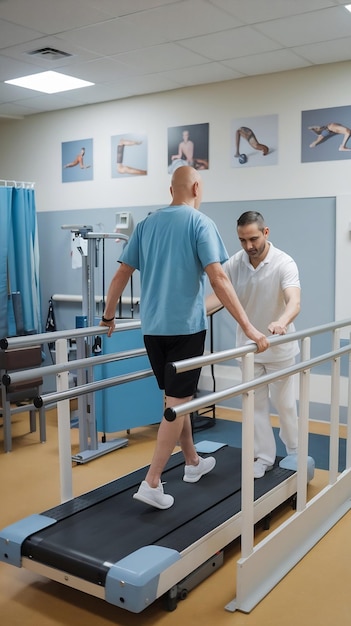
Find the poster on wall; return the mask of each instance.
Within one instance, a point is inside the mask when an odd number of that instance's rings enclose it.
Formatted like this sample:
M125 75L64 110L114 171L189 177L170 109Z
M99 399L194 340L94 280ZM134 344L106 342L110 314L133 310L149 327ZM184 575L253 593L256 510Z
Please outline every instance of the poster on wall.
M148 149L147 138L146 134L127 133L111 137L111 174L112 178L124 178L134 176L144 176L148 173L147 169L148 165L147 161L148 155Z
M200 124L186 125L168 128L168 171L171 175L178 167L185 165L190 165L199 170L205 170L209 169L209 123L202 123Z
M93 180L93 138L64 142L62 144L62 183Z
M232 120L231 127L231 167L236 168L251 167L271 165L276 165L278 161L278 115L270 115L247 118L239 118Z
M341 107L327 108L315 110L302 111L301 134L301 162L310 162L351 159L351 106L343 106Z

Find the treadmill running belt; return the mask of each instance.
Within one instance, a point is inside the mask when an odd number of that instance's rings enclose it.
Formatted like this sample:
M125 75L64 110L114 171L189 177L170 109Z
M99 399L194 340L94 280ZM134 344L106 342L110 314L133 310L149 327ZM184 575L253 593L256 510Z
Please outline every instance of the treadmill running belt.
M225 446L214 453L217 462L214 470L195 484L186 483L182 480L184 469L183 456L180 452L172 456L162 476L162 480L166 482L165 491L175 496L175 504L169 509L160 511L140 502L135 501L132 497L146 473L146 468L142 468L124 477L106 485L68 503L63 504L42 514L59 520L55 524L35 533L25 540L22 546L22 555L36 561L68 573L93 583L103 585L111 565L143 546L154 544L171 548L179 552L241 510L241 449ZM277 466L263 478L255 481L255 500L294 473L289 470L283 470Z

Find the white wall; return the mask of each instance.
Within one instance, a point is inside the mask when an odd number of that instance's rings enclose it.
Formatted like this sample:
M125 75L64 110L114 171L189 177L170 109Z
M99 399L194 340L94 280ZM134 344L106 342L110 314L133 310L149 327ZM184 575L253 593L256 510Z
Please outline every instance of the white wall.
M342 106L351 104L347 88L351 67L351 62L347 62L318 67L235 80L66 110L34 115L18 121L0 120L0 139L2 148L0 158L0 178L36 181L38 211L81 209L113 206L162 204L168 201L169 176L167 172L167 128L172 126L210 122L210 169L204 172L205 188L205 201L213 201L346 195L351 193L350 164L349 160L300 164L301 111L318 108ZM278 165L243 169L230 167L230 131L232 118L277 114L279 118L279 152ZM149 175L138 179L112 179L110 170L111 136L127 132L144 132L148 135L149 151ZM61 183L61 142L90 137L94 139L94 180L86 183Z
M209 159L211 168L203 173L205 187L204 202L337 196L336 242L335 320L351 317L351 291L349 284L351 261L351 187L350 160L309 163L301 163L301 111L306 110L351 105L348 86L351 68L351 61L201 86L27 117L23 120L0 120L0 179L36 181L37 211L56 211L104 207L160 205L169 203L169 176L167 172L167 131L169 127L187 124L210 123ZM261 116L275 113L279 120L279 146L278 165L242 169L230 167L231 121L236 118ZM111 136L127 132L142 132L148 135L148 173L146 177L123 179L110 178ZM94 181L61 184L61 143L90 137L94 140ZM318 242L318 226L317 222L315 236Z
M173 126L208 122L210 126L210 170L203 172L205 187L204 202L219 201L328 196L337 196L337 266L335 315L337 320L349 317L351 310L351 289L345 289L346 268L350 268L351 254L351 241L349 230L351 219L351 181L349 160L311 163L301 163L301 111L306 110L351 105L351 99L345 86L349 84L351 61L183 89L157 94L31 116L19 121L0 120L0 178L32 181L36 183L37 211L50 211L104 207L160 205L169 201L169 176L167 172L167 128ZM258 116L277 113L279 121L279 165L241 169L230 167L230 136L231 122L234 118ZM149 146L148 177L124 179L110 178L111 136L125 132L143 132L147 133ZM61 143L90 137L94 139L94 181L61 184Z

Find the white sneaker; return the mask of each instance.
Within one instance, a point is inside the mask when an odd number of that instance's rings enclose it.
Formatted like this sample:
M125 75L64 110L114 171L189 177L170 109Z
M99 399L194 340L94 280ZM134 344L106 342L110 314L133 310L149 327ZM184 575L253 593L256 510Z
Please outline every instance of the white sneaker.
M254 478L261 478L265 475L266 471L269 471L273 469L273 465L269 465L265 462L260 459L257 459L254 463Z
M184 472L183 480L186 482L194 483L200 480L202 476L208 473L215 467L216 463L216 459L213 457L207 457L205 458L199 457L199 462L197 466L189 465L185 465Z
M142 481L137 492L133 494L133 498L156 508L161 509L166 509L170 508L174 504L174 500L173 496L164 493L163 486L160 481L158 487L154 488L150 487L146 481Z

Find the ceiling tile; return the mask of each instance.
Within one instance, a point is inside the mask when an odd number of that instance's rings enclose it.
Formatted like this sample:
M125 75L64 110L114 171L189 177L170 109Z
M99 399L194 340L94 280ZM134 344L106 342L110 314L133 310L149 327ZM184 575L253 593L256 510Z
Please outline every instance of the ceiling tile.
M144 13L138 13L128 17L128 22L149 33L153 40L157 32L161 31L166 40L171 41L184 39L213 32L217 32L242 25L242 22L223 11L209 4L204 5L203 0L189 0L183 3L181 12L178 3L151 10Z
M32 0L0 0L0 115L11 114L11 106L14 115L56 109L88 104L193 85L229 80L236 78L340 61L351 60L351 16L344 8L341 0ZM40 96L36 92L3 84L4 80L52 69L96 83L92 88L71 91L67 96L60 95ZM70 56L59 59L43 55L30 56L27 52L46 47L67 52Z
M100 7L101 2L92 3L85 0L29 0L25 1L21 0L10 0L10 2L1 3L0 12L1 18L15 24L21 24L41 32L43 34L54 34L67 29L71 29L102 21L109 19L111 15L102 11Z
M119 53L142 48L145 46L151 46L167 41L160 28L149 34L147 30L143 28L129 23L127 18L115 18L106 22L93 26L65 32L59 36L63 40L68 41L84 48L84 47L106 56L115 55Z
M211 62L199 66L187 67L173 70L171 73L165 72L164 74L168 75L175 81L184 86L212 83L235 79L243 76L242 73L219 62Z
M303 59L292 51L283 49L278 51L262 53L257 55L251 55L223 62L223 64L245 75L254 75L265 74L275 72L286 71L302 67L306 67L310 65L309 61Z
M332 8L319 11L316 13L310 13L276 20L256 25L255 28L268 37L271 37L285 46L290 47L331 40L335 38L345 37L349 36L351 29L351 13L347 12L342 6Z
M206 62L205 58L176 44L170 43L125 53L118 55L116 58L127 65L138 68L141 73L150 73L176 69L186 67L192 65L199 65Z
M271 39L259 33L249 26L229 30L219 33L215 33L181 41L181 45L210 59L215 60L220 60L231 59L237 56L245 56L249 53L260 53L281 48L282 46Z
M100 84L105 83L114 83L114 81L120 80L127 76L133 76L140 73L138 68L128 66L125 64L120 62L117 58L107 57L102 57L87 63L74 63L70 65L70 74L78 78Z
M64 66L77 61L78 58L81 61L89 61L99 57L98 54L87 49L77 47L70 42L64 41L58 37L44 37L35 39L16 46L12 46L5 48L0 51L2 55L31 65L38 66L44 70L51 69L56 69L59 67ZM46 47L53 48L71 55L57 60L46 59L41 56L30 55L29 53L35 50L46 48ZM33 70L33 72L38 70Z
M0 18L0 51L5 48L11 45L19 44L23 42L27 42L35 39L41 36L40 31L17 25L6 21Z
M348 60L350 59L351 43L351 37L347 37L341 39L306 45L297 47L292 49L297 54L308 60L312 63L318 64L338 62Z
M175 3L175 0L100 0L95 0L95 5L99 7L103 11L116 17L120 16L129 15L138 12L146 12L147 10ZM178 0L178 4L185 1L183 0Z
M252 0L211 0L212 4L225 10L232 15L234 15L247 24L253 24L270 20L309 12L337 5L337 3L330 0L266 0L262 1Z

